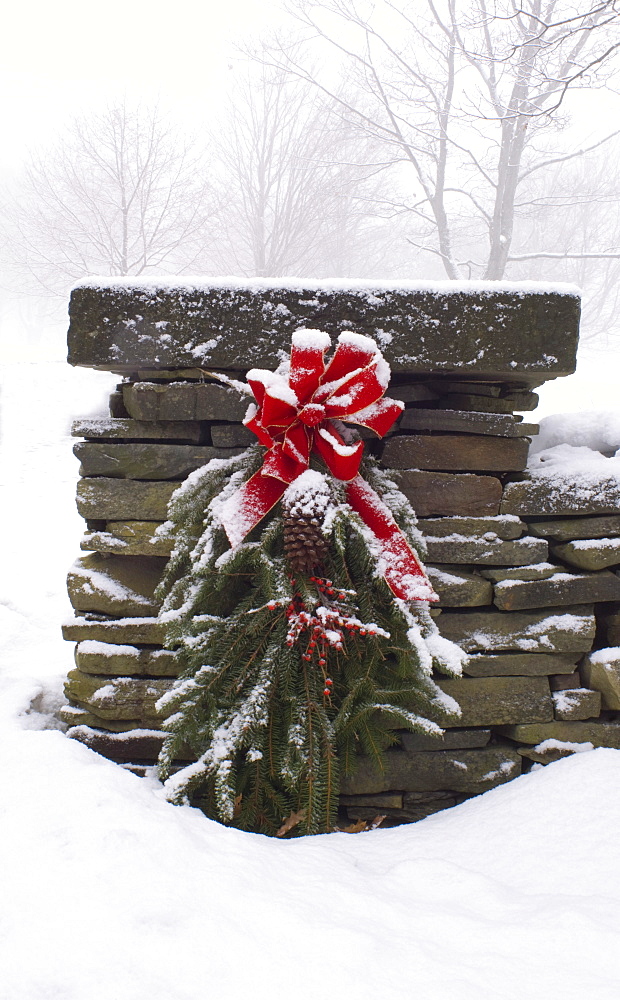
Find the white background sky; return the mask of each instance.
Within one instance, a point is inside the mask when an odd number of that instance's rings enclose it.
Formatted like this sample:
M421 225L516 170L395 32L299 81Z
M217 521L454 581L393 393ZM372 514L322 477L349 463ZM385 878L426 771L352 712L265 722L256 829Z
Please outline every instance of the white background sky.
M0 162L4 167L18 165L27 147L53 135L71 113L122 94L162 98L184 112L196 114L218 102L226 88L231 66L238 57L234 44L243 36L250 38L282 19L281 6L269 0L112 0L96 5L78 0L60 0L54 3L37 0L27 4L12 4L2 15L3 52L0 62L0 80L3 96L0 106Z
M11 4L2 14L3 53L0 62L0 83L4 100L0 101L0 175L18 171L30 148L52 141L74 113L98 107L125 94L131 98L157 99L199 129L203 116L207 117L219 105L233 76L240 54L236 46L285 21L282 1L268 0L108 0L105 4L90 4L80 0L35 0L27 4ZM617 408L620 371L620 349L601 344L584 352L581 382L563 379L542 391L546 403L540 415L559 409ZM620 96L599 91L571 95L572 128L585 145L620 124ZM0 319L3 337L10 341L9 354L18 348L12 333L16 320L39 352L39 336L27 333L29 323L22 303L18 318L9 303ZM56 357L63 348L64 330L57 326L47 342Z

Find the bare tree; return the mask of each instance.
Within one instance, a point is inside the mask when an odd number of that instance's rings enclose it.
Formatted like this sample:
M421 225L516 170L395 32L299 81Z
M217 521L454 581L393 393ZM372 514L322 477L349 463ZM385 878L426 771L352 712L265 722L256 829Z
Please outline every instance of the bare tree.
M22 280L25 273L50 292L64 291L67 284L87 274L141 274L154 270L178 273L194 268L212 237L208 226L214 207L203 156L159 108L131 107L121 102L102 113L73 119L61 141L52 149L34 153L16 189L9 193L6 209L9 257Z
M414 2L330 0L297 0L294 9L310 43L326 45L337 54L352 86L346 97L331 82L332 68L317 74L299 58L299 49L282 42L271 47L267 61L316 86L323 95L338 103L344 117L362 132L382 144L386 163L408 169L408 196L394 200L394 210L406 211L417 222L410 243L439 260L450 278L478 275L494 280L502 277L510 260L520 186L530 176L577 155L575 151L556 152L549 141L550 132L562 124L562 106L569 89L599 85L614 63L620 43L620 20L616 0L591 0L585 5L562 0L424 0Z
M620 336L620 204L617 196L620 183L620 140L616 138L601 149L549 169L547 181L543 186L535 173L523 184L517 209L519 218L513 242L511 271L516 276L530 277L534 260L537 278L570 281L579 285L583 292L582 341L608 344L609 335Z
M218 267L247 275L272 276L287 274L341 276L371 273L378 265L377 250L382 223L373 211L377 197L375 176L377 169L369 160L369 143L335 115L336 102L324 99L310 83L295 80L284 70L258 64L246 71L241 69L240 79L224 109L219 127L213 130L212 145L223 186L222 207L217 251Z

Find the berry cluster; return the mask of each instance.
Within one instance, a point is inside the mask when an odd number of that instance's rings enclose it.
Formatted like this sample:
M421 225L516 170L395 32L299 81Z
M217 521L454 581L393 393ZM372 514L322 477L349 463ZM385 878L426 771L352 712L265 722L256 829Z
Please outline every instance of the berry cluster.
M302 660L309 662L316 658L324 678L324 698L331 698L333 681L326 673L328 650L342 651L344 647L345 634L362 636L379 635L389 638L389 634L374 623L364 623L358 618L350 614L344 603L347 599L347 591L334 588L332 581L326 578L310 577L320 593L323 602L316 605L312 612L308 611L300 595L296 594L288 605L286 612L289 624L286 640L287 647L295 646L305 634L307 638L305 650L302 654Z

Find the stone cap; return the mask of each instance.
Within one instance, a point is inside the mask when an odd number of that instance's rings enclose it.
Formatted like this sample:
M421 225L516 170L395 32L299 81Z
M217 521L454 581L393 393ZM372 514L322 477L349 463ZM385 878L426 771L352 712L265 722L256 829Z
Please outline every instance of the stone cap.
M193 367L244 370L254 367L274 368L283 351L288 353L292 333L301 326L318 328L334 336L348 329L375 337L395 373L448 375L535 385L575 370L580 306L579 290L573 285L524 282L443 281L433 282L336 281L297 279L178 278L113 278L85 279L72 290L69 309L68 362L73 365L125 373L141 369L179 369Z

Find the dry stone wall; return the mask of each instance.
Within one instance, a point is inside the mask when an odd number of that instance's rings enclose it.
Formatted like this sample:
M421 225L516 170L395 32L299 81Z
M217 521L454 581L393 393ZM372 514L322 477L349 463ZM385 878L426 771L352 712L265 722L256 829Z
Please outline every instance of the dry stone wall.
M538 483L525 473L529 442L539 429L521 415L535 409L541 332L528 339L533 315L548 324L548 341L563 345L564 355L545 362L553 376L571 369L576 343L575 296L567 292L551 304L544 289L529 294L504 292L514 329L522 323L517 363L504 341L502 361L495 345L489 367L470 372L454 355L450 374L432 369L432 347L426 347L421 371L414 360L398 366L389 394L404 401L404 413L385 441L368 440L367 449L379 457L415 507L428 549L427 571L441 599L436 613L439 630L471 654L463 680L440 680L441 687L459 702L463 715L441 740L404 733L401 746L387 753L381 774L364 761L342 785L342 818L352 821L384 816L387 822L411 822L514 778L534 762L546 763L584 743L620 748L620 661L596 651L620 642L620 493L613 483L595 496ZM148 339L145 362L127 366L138 350L130 313L144 310L145 292L130 285L117 291L121 318L110 316L110 289L80 289L72 306L72 361L125 373L110 401L110 418L76 420L73 430L80 467L77 504L86 524L81 556L69 572L68 589L76 617L62 627L65 638L75 643L75 667L68 675L63 716L70 736L139 773L155 762L162 739L156 704L180 670L174 652L163 649L163 630L154 596L171 544L156 536L172 492L187 475L213 457L229 457L254 440L240 422L247 403L187 364L188 342L206 344L213 330L194 317L193 341L186 341L174 368L175 314L161 304L150 315L151 328L161 322L173 341L160 356ZM306 286L298 317L290 287L284 289L289 325L319 325L325 297L323 285L313 315ZM246 368L232 329L226 333L228 355L214 336L220 368L243 378ZM465 293L434 295L433 310L447 316L444 332L453 330ZM498 324L497 300L466 292L472 317L490 307ZM360 309L362 333L386 329L376 304L370 317ZM415 352L403 333L392 352L402 359ZM131 350L116 348L122 324L131 331ZM187 298L166 291L186 323ZM279 304L273 286L266 295L271 317ZM447 348L436 325L432 328L443 358ZM330 316L338 315L338 301L330 301ZM352 313L341 300L341 321ZM393 321L396 307L392 288L389 303ZM105 325L105 344L94 334ZM203 308L208 314L209 295L202 295ZM225 322L235 324L234 309Z

